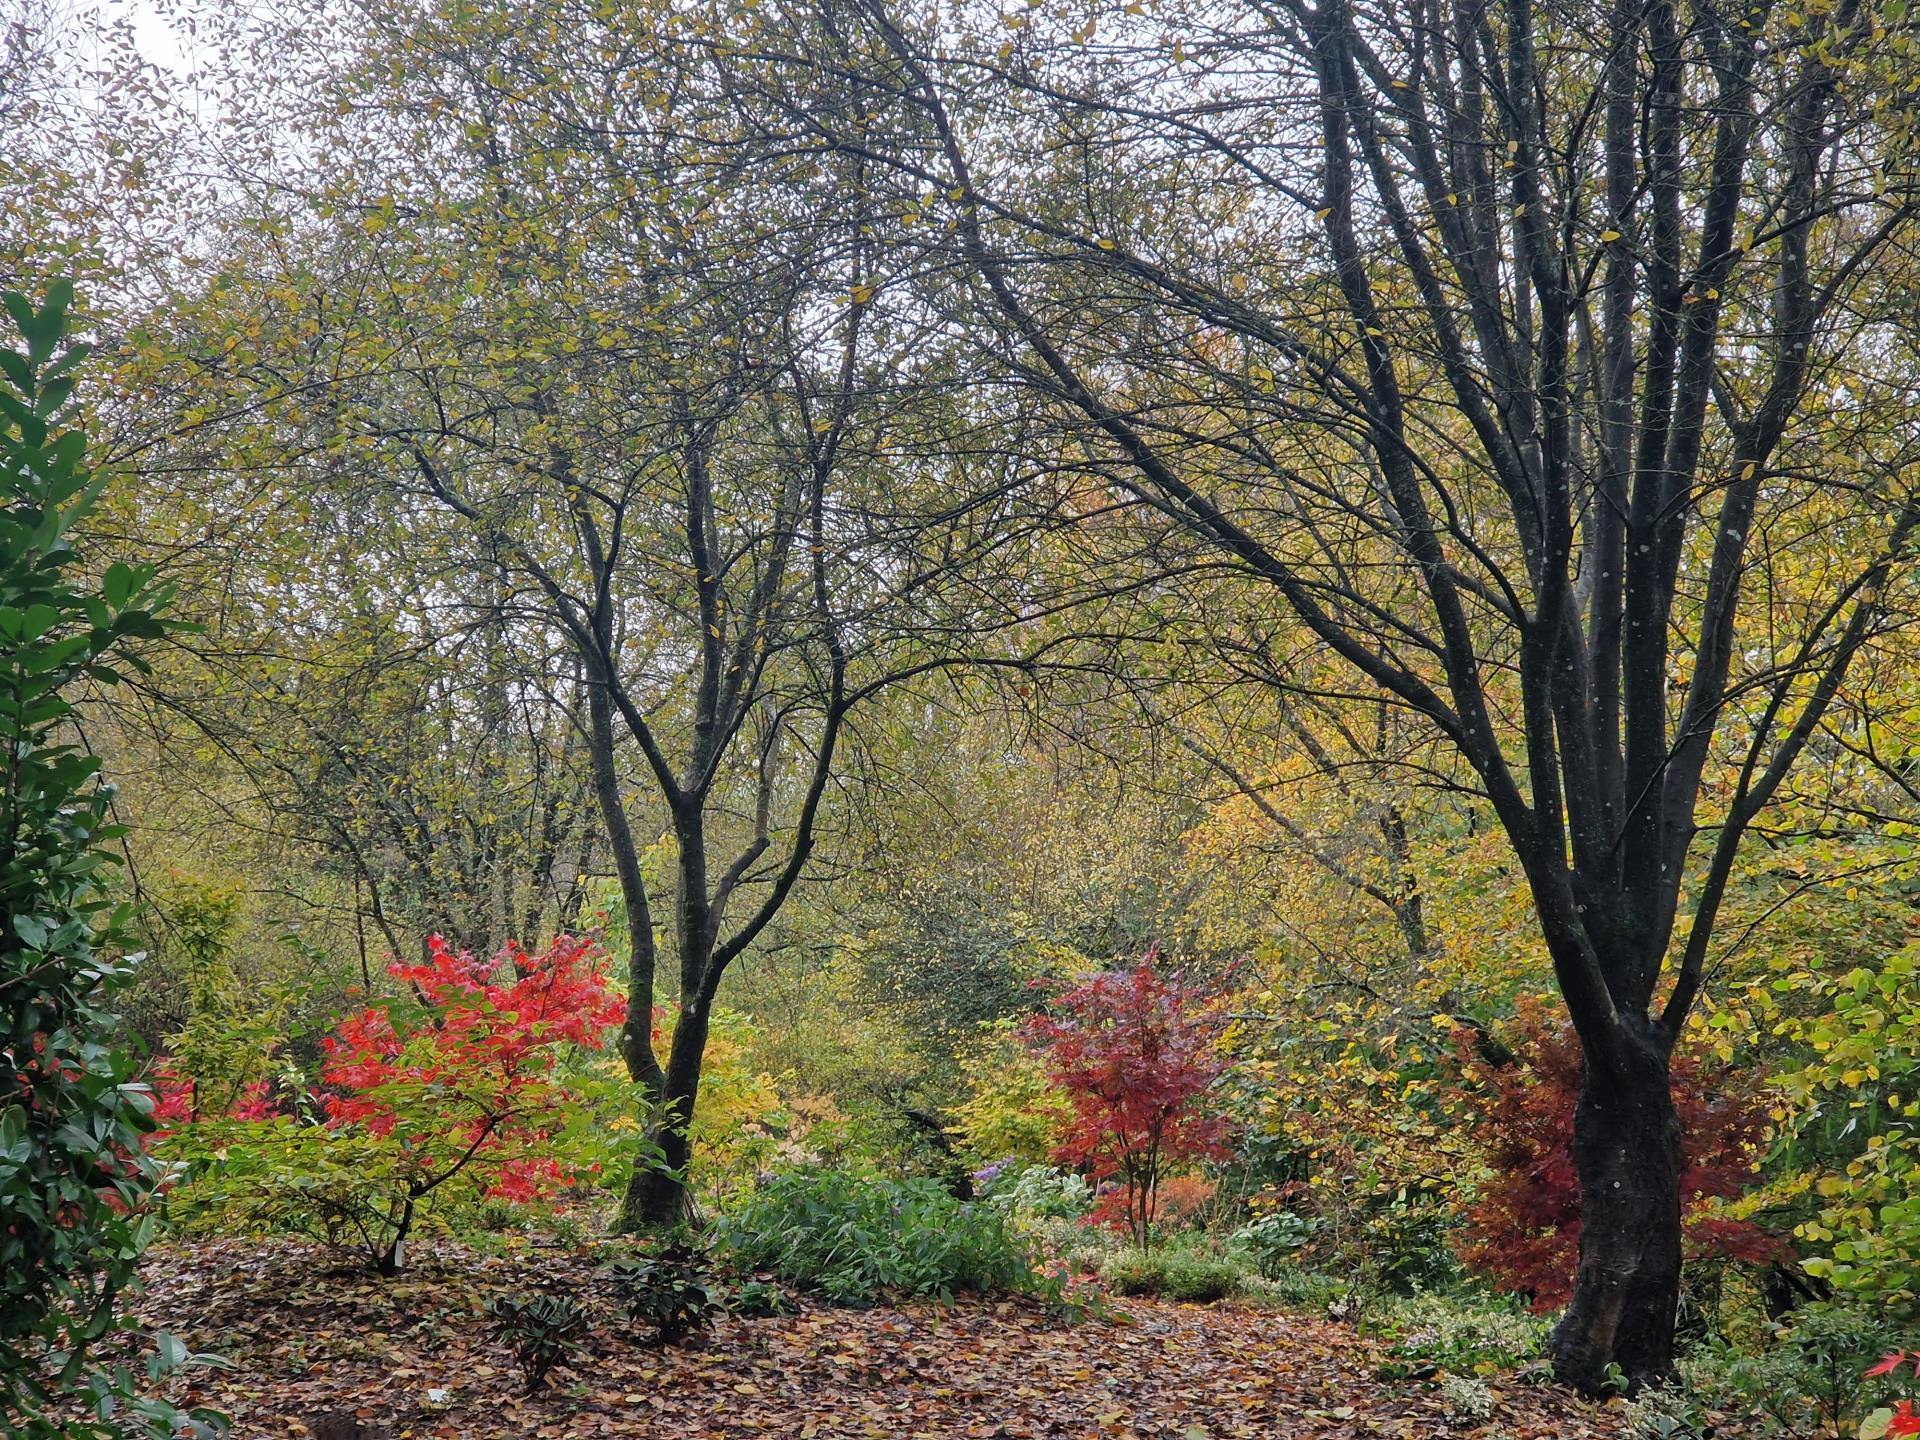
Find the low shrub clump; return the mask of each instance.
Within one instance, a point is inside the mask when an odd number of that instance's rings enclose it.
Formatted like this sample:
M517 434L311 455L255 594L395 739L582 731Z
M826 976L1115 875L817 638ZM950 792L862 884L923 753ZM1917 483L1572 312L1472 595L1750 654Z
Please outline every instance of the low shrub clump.
M795 1306L785 1289L774 1283L758 1280L750 1280L741 1284L726 1297L725 1307L730 1314L750 1318L770 1318L793 1313Z
M1491 1298L1479 1299L1430 1294L1389 1302L1380 1322L1393 1336L1383 1378L1399 1378L1435 1369L1457 1375L1486 1376L1514 1369L1542 1355L1549 1326L1546 1320L1526 1311L1517 1301Z
M716 1306L706 1280L701 1255L690 1245L674 1242L655 1255L618 1260L610 1268L613 1287L633 1320L652 1326L659 1345L671 1346L710 1323Z
M569 1296L554 1294L498 1296L486 1306L494 1337L511 1347L524 1375L525 1393L530 1395L542 1388L554 1367L572 1361L582 1353L589 1328L589 1318L583 1307Z
M1241 1292L1248 1300L1280 1310L1317 1315L1323 1314L1350 1289L1350 1282L1342 1277L1296 1265L1278 1265L1270 1273L1243 1277Z
M1186 1303L1210 1303L1240 1294L1247 1276L1231 1254L1210 1252L1202 1243L1175 1244L1151 1250L1126 1249L1108 1258L1102 1276L1113 1290L1122 1295L1153 1295Z
M1051 1219L1079 1220L1087 1214L1093 1203L1092 1186L1078 1173L1049 1165L1019 1165L1012 1160L996 1162L977 1171L972 1177L980 1198L1005 1212L1016 1224L1029 1225Z
M1297 1269L1301 1255L1314 1240L1321 1227L1319 1219L1277 1208L1255 1216L1233 1233L1234 1246L1249 1254L1261 1279L1276 1279L1286 1270Z
M757 1189L741 1208L716 1222L715 1245L741 1272L768 1272L787 1284L841 1304L867 1305L885 1296L948 1298L961 1291L985 1294L1037 1290L1041 1284L1026 1247L1009 1229L1005 1215L992 1206L960 1201L938 1182L930 1179L889 1180L829 1170L779 1174Z
M1494 1414L1496 1402L1493 1392L1481 1381L1468 1377L1448 1375L1442 1378L1440 1385L1441 1395L1449 1417L1454 1422L1471 1426L1485 1423Z
M1899 1350L1902 1334L1881 1315L1867 1308L1840 1304L1812 1304L1796 1310L1764 1349L1747 1350L1716 1343L1701 1347L1681 1363L1686 1390L1701 1408L1743 1415L1757 1435L1794 1440L1807 1436L1867 1434L1862 1423L1902 1397L1897 1380L1876 1363L1885 1352Z
M1449 1209L1436 1204L1398 1197L1385 1204L1371 1207L1361 1219L1359 1239L1360 1254L1380 1289L1391 1295L1410 1296L1455 1282L1459 1270L1450 1242L1456 1221Z
M1708 1423L1698 1399L1682 1385L1671 1385L1651 1388L1625 1401L1621 1413L1621 1433L1625 1440L1699 1440Z
M985 1167L972 1176L979 1200L1004 1214L1011 1232L1025 1243L1032 1254L1050 1256L1072 1273L1085 1274L1100 1270L1107 1258L1125 1246L1122 1237L1106 1227L1084 1223L1095 1200L1092 1186L1076 1172L1048 1165L1021 1165L1011 1158Z
M1164 1256L1140 1249L1126 1249L1109 1256L1102 1268L1102 1277L1114 1293L1124 1296L1150 1295L1159 1294L1164 1276Z

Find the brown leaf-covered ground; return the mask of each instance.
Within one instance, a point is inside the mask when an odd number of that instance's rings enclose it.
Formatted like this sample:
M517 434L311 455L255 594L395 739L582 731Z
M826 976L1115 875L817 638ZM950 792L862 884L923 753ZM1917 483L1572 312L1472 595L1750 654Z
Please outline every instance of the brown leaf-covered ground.
M445 1245L422 1251L407 1274L384 1281L301 1243L230 1242L155 1251L148 1268L145 1319L233 1362L232 1370L198 1371L175 1398L215 1405L233 1416L235 1437L302 1437L329 1414L399 1437L645 1437L649 1440L739 1440L743 1437L860 1440L960 1437L1222 1440L1232 1437L1478 1437L1482 1440L1581 1439L1614 1434L1613 1416L1551 1389L1494 1380L1498 1410L1483 1426L1453 1421L1432 1384L1376 1380L1377 1353L1345 1326L1261 1310L1128 1300L1122 1321L1059 1326L1028 1305L967 1300L855 1311L806 1305L795 1315L764 1319L722 1318L705 1339L663 1351L636 1337L602 1289L595 1256L552 1250L499 1258ZM481 1308L494 1293L553 1286L589 1296L596 1318L588 1355L537 1396L524 1397L512 1355L488 1337Z

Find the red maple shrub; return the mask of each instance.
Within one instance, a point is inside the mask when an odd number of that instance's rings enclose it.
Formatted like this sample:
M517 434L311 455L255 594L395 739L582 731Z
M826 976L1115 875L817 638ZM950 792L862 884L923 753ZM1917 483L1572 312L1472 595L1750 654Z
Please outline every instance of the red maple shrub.
M543 954L531 957L511 942L495 959L479 960L467 951L455 952L434 935L423 963L391 963L388 973L408 986L416 1005L370 1006L344 1018L323 1042L325 1110L333 1123L359 1122L375 1135L390 1134L406 1112L405 1097L424 1089L487 1097L469 1128L491 1132L513 1123L550 1075L560 1046L600 1047L607 1030L624 1019L624 1008L606 984L602 956L590 941L561 935Z
M483 1173L485 1196L522 1204L571 1182L571 1171L549 1152L551 1136L569 1102L554 1078L561 1051L570 1045L596 1050L624 1016L624 1005L606 983L603 954L588 940L561 935L538 957L510 944L491 961L451 950L435 935L424 963L389 965L389 973L408 985L416 1005L369 1007L346 1017L323 1043L323 1108L329 1128L355 1127L374 1139L398 1138L410 1174L404 1183L410 1197L427 1194L471 1167Z
M1505 1039L1513 1057L1490 1058L1481 1037L1461 1027L1454 1032L1456 1091L1493 1174L1466 1209L1455 1245L1463 1262L1504 1290L1525 1296L1538 1313L1560 1308L1570 1297L1579 1254L1581 1222L1578 1183L1572 1151L1573 1116L1583 1076L1582 1051L1570 1024L1554 1018L1545 999L1523 996ZM1695 1056L1681 1053L1671 1063L1674 1100L1681 1130L1683 1231L1688 1259L1731 1258L1758 1263L1777 1258L1786 1250L1780 1238L1749 1220L1730 1218L1711 1202L1734 1198L1748 1186L1767 1121L1757 1094L1720 1068L1709 1069Z
M590 941L562 936L536 956L511 945L489 960L451 949L433 936L420 963L393 962L387 969L404 987L398 995L347 1014L323 1042L319 1085L296 1113L276 1113L266 1092L249 1088L215 1114L194 1106L192 1082L166 1075L159 1090L165 1154L191 1167L204 1196L283 1224L310 1221L328 1235L353 1235L381 1273L393 1273L422 1208L459 1188L471 1197L523 1204L588 1178L556 1142L578 1107L559 1071L569 1048L599 1049L624 1016L624 1004L608 985L603 954Z
M1023 1029L1027 1040L1044 1056L1053 1079L1067 1094L1073 1108L1065 1136L1055 1151L1056 1161L1086 1168L1096 1181L1111 1181L1117 1187L1099 1213L1145 1248L1160 1210L1161 1182L1176 1172L1227 1153L1228 1123L1205 1103L1226 1065L1217 1045L1222 1022L1201 991L1157 972L1158 945L1131 966L1100 972L1054 998L1050 1013L1032 1018Z

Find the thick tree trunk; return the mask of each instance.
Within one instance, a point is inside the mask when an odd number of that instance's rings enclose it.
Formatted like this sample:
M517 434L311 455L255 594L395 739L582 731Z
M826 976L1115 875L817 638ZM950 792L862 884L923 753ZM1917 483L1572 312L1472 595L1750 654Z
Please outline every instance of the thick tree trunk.
M662 1166L642 1166L635 1170L623 1200L618 1229L625 1233L671 1228L679 1223L686 1214L686 1187L684 1177L690 1156L690 1144L685 1127L661 1127L651 1136L662 1152Z
M625 1232L666 1228L678 1224L687 1214L687 1177L691 1154L690 1128L695 1109L709 1027L709 1002L703 999L687 1004L676 1023L664 1076L661 1105L649 1135L662 1152L659 1163L636 1168L623 1201L618 1227Z
M1639 1018L1623 1018L1614 1055L1601 1062L1591 1055L1575 1115L1573 1151L1580 1186L1582 1225L1579 1263L1572 1300L1552 1333L1548 1348L1561 1381L1595 1394L1622 1377L1632 1388L1665 1380L1671 1374L1682 1259L1679 1184L1681 1157L1679 1131L1671 1096L1667 1048L1653 1026Z

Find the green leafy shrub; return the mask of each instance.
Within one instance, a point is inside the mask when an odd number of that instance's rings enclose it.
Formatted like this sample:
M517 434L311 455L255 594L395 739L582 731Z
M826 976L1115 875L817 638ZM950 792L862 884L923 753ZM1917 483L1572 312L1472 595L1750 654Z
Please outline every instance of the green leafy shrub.
M716 1307L705 1277L701 1254L688 1243L671 1243L653 1255L614 1262L611 1271L613 1287L632 1319L653 1326L659 1344L673 1346L694 1330L708 1326Z
M1709 1422L1699 1399L1684 1384L1670 1384L1649 1389L1625 1402L1621 1415L1621 1434L1625 1440L1701 1440Z
M1231 1238L1233 1245L1251 1258L1259 1275L1264 1278L1274 1279L1283 1268L1296 1267L1300 1255L1313 1240L1322 1226L1319 1220L1287 1210L1273 1210L1254 1218L1234 1232Z
M1495 1407L1495 1395L1484 1382L1467 1376L1447 1375L1440 1380L1440 1390L1449 1418L1458 1423L1473 1425L1483 1424L1492 1417Z
M1756 1351L1738 1351L1726 1346L1707 1348L1684 1363L1688 1385L1714 1408L1748 1416L1757 1435L1785 1440L1807 1440L1834 1435L1853 1435L1882 1398L1895 1395L1886 1382L1866 1374L1883 1353L1899 1348L1898 1337L1882 1318L1857 1307L1822 1304L1798 1309L1772 1346Z
M1047 1219L1080 1219L1087 1214L1093 1202L1093 1187L1078 1173L1050 1165L1017 1166L1014 1161L998 1162L974 1173L973 1179L982 1198L1009 1215L1016 1223L1028 1224Z
M1156 1295L1160 1293L1164 1277L1165 1252L1146 1251L1129 1247L1110 1256L1102 1268L1102 1275L1106 1283L1115 1293L1125 1296Z
M1033 1290L1039 1282L1024 1244L1009 1231L1004 1214L989 1205L959 1201L938 1182L927 1179L893 1181L828 1170L782 1174L760 1187L737 1212L722 1217L715 1227L715 1244L742 1272L769 1272L786 1283L842 1304L869 1304L885 1295L949 1298L959 1291L986 1293Z
M0 294L19 339L0 350L0 743L11 760L0 800L0 1179L0 1430L11 1437L167 1435L217 1424L209 1413L186 1417L141 1394L142 1378L129 1366L95 1367L89 1351L124 1322L121 1308L155 1224L150 1203L164 1171L143 1149L154 1107L115 1001L132 979L135 957L123 955L131 915L113 901L104 878L118 861L108 845L123 832L110 817L111 790L98 781L99 760L72 743L72 689L87 682L116 683L122 666L145 668L127 645L163 633L157 615L169 597L148 566L108 565L97 584L85 580L69 535L98 499L103 481L86 464L86 438L67 410L85 345L60 351L73 289L57 282L38 308L13 291ZM146 1380L189 1358L179 1342L161 1335ZM63 1407L78 1402L92 1409L89 1421L58 1418Z
M1402 1296L1444 1285L1459 1277L1459 1266L1449 1239L1457 1221L1449 1211L1437 1205L1397 1199L1369 1213L1364 1219L1360 1243L1382 1289Z
M589 1326L586 1311L572 1298L554 1294L497 1297L487 1305L493 1336L510 1346L523 1372L526 1394L538 1392L554 1367L580 1355Z
M1027 1240L1033 1254L1049 1256L1072 1272L1089 1273L1099 1271L1111 1256L1126 1248L1125 1238L1108 1228L1063 1218L1048 1218L1014 1224L1015 1232Z
M769 1318L793 1313L796 1307L790 1294L780 1285L760 1280L750 1280L734 1288L726 1299L726 1308L729 1313L750 1318Z
M1348 1289L1349 1282L1341 1277L1295 1265L1282 1265L1270 1275L1243 1276L1241 1292L1247 1299L1278 1309L1296 1313L1321 1314Z
M1128 1248L1110 1257L1102 1271L1110 1288L1123 1295L1155 1295L1187 1303L1210 1303L1239 1294L1246 1276L1231 1254L1214 1253L1202 1241L1184 1241L1184 1237L1153 1249Z
M1814 1183L1820 1211L1797 1227L1796 1237L1812 1251L1804 1267L1839 1292L1910 1311L1920 1307L1920 1062L1920 945L1919 941L1888 957L1876 970L1860 966L1842 975L1796 974L1776 981L1798 1004L1815 1006L1810 1015L1781 1014L1770 992L1756 994L1778 1030L1815 1052L1804 1069L1780 1078L1779 1086L1795 1111L1789 1132L1797 1144L1822 1155L1827 1172Z
M1241 1269L1227 1258L1177 1252L1168 1256L1163 1276L1162 1293L1168 1299L1189 1303L1212 1303L1239 1293L1242 1277Z
M1546 1320L1527 1311L1517 1299L1503 1298L1468 1299L1439 1295L1422 1295L1390 1302L1382 1322L1392 1336L1385 1370L1391 1378L1417 1374L1428 1367L1452 1373L1485 1376L1510 1370L1542 1354L1549 1328Z

